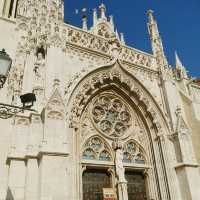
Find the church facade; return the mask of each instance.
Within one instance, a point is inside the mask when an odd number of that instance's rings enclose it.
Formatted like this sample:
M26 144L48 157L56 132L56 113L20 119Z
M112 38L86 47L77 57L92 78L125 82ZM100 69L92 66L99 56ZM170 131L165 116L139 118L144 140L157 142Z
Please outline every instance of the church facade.
M0 91L0 102L20 106L20 95L30 92L34 93L37 99L34 105L35 112L25 111L6 119L1 116L0 123L0 200L102 200L107 195L119 200L200 200L200 194L200 86L196 81L189 77L177 54L175 66L170 66L164 54L163 46L156 21L151 10L147 12L148 22L147 26L152 47L152 53L150 54L126 45L123 34L117 34L112 16L107 18L105 5L100 5L98 9L93 10L93 26L88 28L86 15L82 19L82 28L75 27L69 24L64 23L64 2L60 0L0 0L0 48L5 48L13 60L9 76L4 86Z

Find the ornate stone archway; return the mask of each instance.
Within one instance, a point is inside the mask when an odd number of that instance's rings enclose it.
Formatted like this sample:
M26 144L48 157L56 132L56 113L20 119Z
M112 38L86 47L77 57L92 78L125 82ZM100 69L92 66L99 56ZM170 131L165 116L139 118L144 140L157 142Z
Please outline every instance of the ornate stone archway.
M149 199L171 199L171 189L169 185L169 176L171 176L170 172L165 169L170 167L168 167L167 141L166 137L169 133L169 130L167 122L162 112L154 99L151 95L139 81L135 77L124 70L122 64L118 60L110 65L102 67L86 75L75 87L69 99L70 116L70 127L73 128L76 133L77 137L75 142L78 148L77 152L81 153L80 142L85 141L84 130L90 137L94 134L99 134L107 140L112 146L112 142L117 140L125 144L129 140L133 138L135 126L131 126L133 114L137 112L136 117L142 126L144 131L144 136L143 140L146 142L147 154L147 163L150 166L148 171ZM103 109L102 110L103 104L109 100L112 106L108 106ZM145 160L141 156L140 161L142 162ZM121 110L117 112L118 106ZM88 126L91 130L87 132ZM90 120L90 125L86 124ZM79 153L79 163L81 158Z

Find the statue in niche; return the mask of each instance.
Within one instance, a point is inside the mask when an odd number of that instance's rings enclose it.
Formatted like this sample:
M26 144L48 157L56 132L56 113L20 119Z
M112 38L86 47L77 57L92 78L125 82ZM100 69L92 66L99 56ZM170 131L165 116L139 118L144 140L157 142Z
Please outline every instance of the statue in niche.
M45 60L43 55L40 51L37 55L37 59L34 66L35 78L35 84L37 84L37 86L43 87L44 85L44 74L45 64Z
M117 148L116 153L115 161L116 169L116 174L118 178L118 181L121 182L126 182L125 175L125 170L123 166L123 152L121 148Z

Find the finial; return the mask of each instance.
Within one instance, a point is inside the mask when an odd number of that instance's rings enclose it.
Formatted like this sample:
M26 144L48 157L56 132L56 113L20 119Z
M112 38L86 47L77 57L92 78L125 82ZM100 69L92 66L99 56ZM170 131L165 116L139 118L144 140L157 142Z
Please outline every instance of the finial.
M149 9L147 12L148 17L149 19L149 23L152 24L154 22L153 11L154 10Z
M112 27L114 31L114 22L112 14L111 16L110 14L109 19L110 24Z
M82 17L82 29L87 31L88 30L87 23L87 17L88 16L84 15Z
M175 52L175 58L176 64L176 68L184 68L182 63L176 51Z
M188 78L187 72L179 57L176 51L175 52L175 60L176 64L174 65L176 65L176 69L180 70L181 71L181 75L180 73L181 76L180 79L181 77L184 78Z
M117 30L116 28L115 34L117 39L120 41L119 35Z
M125 45L125 43L124 34L122 33L120 33L121 39L120 39L122 44Z
M95 7L93 10L93 25L94 27L97 23L98 18L97 15L97 11Z
M102 3L99 7L101 15L101 16L102 19L106 19L105 12L106 12L106 8L104 4Z
M159 33L158 26L156 20L154 20L153 13L153 11L152 10L148 10L147 14L148 16L148 30L151 41L152 50L158 64L161 70L163 71L169 67L168 62L165 55L164 51L161 37Z

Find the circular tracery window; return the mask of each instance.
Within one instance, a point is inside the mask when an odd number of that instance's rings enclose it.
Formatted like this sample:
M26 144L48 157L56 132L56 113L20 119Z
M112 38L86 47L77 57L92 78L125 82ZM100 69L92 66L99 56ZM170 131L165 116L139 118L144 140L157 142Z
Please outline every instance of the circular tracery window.
M128 129L131 123L131 116L128 107L119 97L109 94L103 94L97 98L94 102L92 108L92 118L94 123L96 127L100 132L106 136L114 138L120 137L124 135Z

